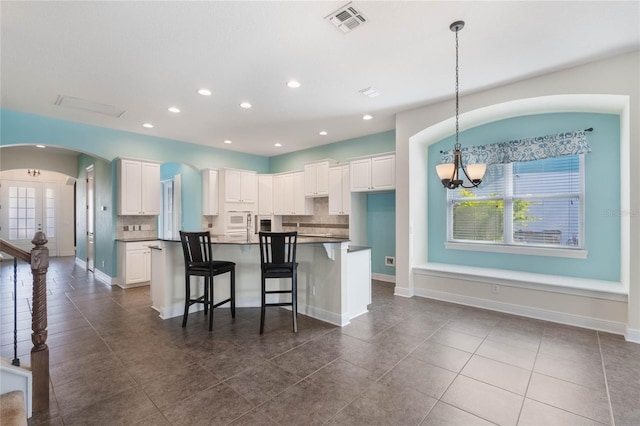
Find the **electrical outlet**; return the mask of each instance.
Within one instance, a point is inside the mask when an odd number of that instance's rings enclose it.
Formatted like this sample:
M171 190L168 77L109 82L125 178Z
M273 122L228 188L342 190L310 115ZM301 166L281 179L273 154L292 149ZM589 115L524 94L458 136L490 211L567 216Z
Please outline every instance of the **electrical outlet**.
M312 289L312 296L315 296L316 294L315 284L314 286L313 284Z
M385 256L385 266L388 266L395 267L395 257L389 256Z
M105 267L105 263L104 259L101 263L101 267L104 268Z
M496 294L497 294L500 292L500 288L499 285L492 285L491 289L491 293Z

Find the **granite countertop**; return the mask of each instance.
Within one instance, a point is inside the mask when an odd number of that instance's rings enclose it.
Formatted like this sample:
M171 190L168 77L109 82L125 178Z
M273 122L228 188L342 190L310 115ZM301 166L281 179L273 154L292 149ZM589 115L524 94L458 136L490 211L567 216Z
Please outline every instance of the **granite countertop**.
M216 236L212 236L212 244L229 244L244 245L248 244L255 245L259 244L258 235L253 233L248 240L245 234L238 236L230 236L226 235ZM348 238L342 237L312 236L298 235L298 244L310 244L333 243L341 243L350 241ZM160 239L160 241L171 242L180 242L180 239Z
M115 241L118 242L139 242L150 241L148 242L155 241L159 241L160 239L156 237L152 238L153 237L140 237L134 238L136 237L132 238L116 238Z

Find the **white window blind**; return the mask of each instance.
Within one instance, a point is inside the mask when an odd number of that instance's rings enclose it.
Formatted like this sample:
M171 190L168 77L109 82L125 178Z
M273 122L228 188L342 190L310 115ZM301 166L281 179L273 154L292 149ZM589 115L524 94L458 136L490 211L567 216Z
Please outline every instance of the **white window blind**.
M484 244L498 244L570 248L584 248L583 226L584 176L583 155L572 155L532 161L489 165L483 182L478 188L447 191L448 203L448 241Z

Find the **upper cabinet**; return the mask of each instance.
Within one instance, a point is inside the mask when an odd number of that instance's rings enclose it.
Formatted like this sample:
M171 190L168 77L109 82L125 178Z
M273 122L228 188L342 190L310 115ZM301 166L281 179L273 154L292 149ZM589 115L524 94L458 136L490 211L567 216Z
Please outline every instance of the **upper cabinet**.
M117 213L121 215L160 215L160 163L129 159L120 158L117 160L118 178L118 208Z
M232 169L222 169L220 175L220 186L223 193L221 199L226 203L256 204L257 200L257 175L255 171L251 171Z
M273 189L273 175L258 175L258 214L263 215L274 215Z
M304 165L304 195L307 197L313 197L328 196L329 192L329 167L336 162L333 160L323 160L318 162L310 163Z
M303 171L286 173L273 175L273 200L274 214L279 215L313 215L313 200L310 198L305 198L304 191L304 186L305 176Z
M387 155L376 156L358 159L350 162L351 191L356 192L391 190L395 189L395 154L385 154Z
M349 164L334 166L329 168L329 184L328 207L328 211L330 215L345 215L350 213L351 195L349 180Z
M218 170L210 169L204 169L202 172L202 215L219 215L219 174Z

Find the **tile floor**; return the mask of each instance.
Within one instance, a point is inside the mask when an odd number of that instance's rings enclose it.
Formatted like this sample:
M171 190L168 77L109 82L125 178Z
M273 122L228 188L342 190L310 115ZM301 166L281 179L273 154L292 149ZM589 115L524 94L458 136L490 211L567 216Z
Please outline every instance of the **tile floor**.
M421 298L393 297L393 285L374 281L371 310L343 329L300 315L298 334L292 334L289 311L269 309L264 336L259 335L259 308L240 308L233 322L227 309L216 309L213 334L207 331L207 321L202 313L190 315L187 329L181 329L181 318L162 321L150 307L149 287L125 290L105 285L74 264L74 258L53 258L48 275L48 322L51 378L50 411L35 414L28 424L175 425L275 425L488 425L640 425L640 345L626 343L622 337ZM30 339L30 278L28 265L21 264L18 274L19 355L24 366L29 363ZM13 358L12 331L13 263L4 261L1 270L1 353L4 358Z

